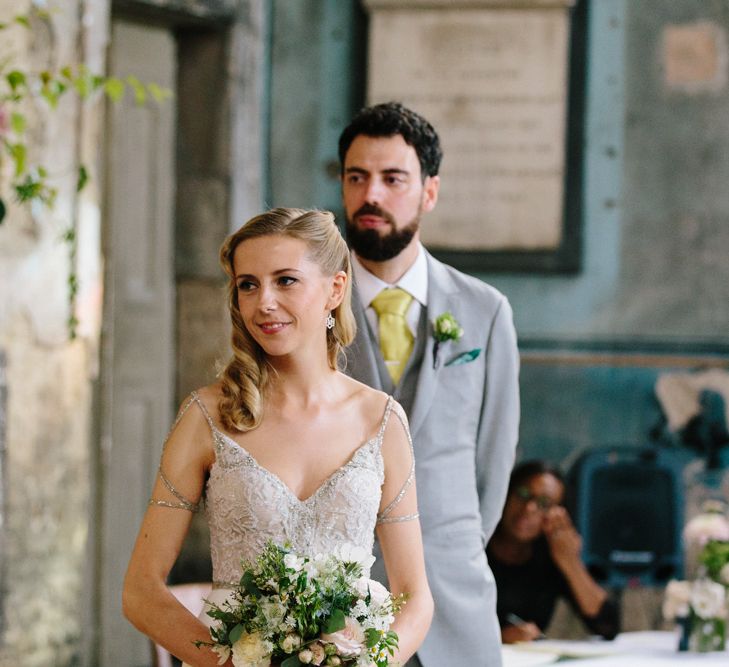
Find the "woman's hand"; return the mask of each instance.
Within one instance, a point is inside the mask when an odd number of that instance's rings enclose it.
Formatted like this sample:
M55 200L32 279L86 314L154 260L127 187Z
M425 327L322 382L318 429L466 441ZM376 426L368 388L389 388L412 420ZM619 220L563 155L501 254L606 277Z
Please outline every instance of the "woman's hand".
M560 506L555 506L548 511L544 518L544 533L547 540L552 558L561 570L572 566L576 563L580 563L581 538L574 527L566 510Z
M543 633L537 625L531 622L515 625L509 625L502 628L501 635L503 644L511 644L521 642L528 642L542 637Z
M555 506L548 511L544 519L544 533L549 545L551 557L564 576L582 613L589 618L594 618L599 612L607 597L607 592L597 584L589 573L581 559L581 538L572 523L566 510L560 506Z

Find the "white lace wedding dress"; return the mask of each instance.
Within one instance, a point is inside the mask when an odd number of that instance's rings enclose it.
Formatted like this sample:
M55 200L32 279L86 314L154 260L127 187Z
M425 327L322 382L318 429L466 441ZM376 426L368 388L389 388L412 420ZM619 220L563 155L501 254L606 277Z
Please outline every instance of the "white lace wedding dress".
M407 432L407 423L401 408L390 396L387 402L378 433L356 449L349 461L339 468L308 498L300 499L275 475L262 466L241 446L218 429L197 394L193 393L181 412L180 418L193 402L202 410L211 428L216 456L206 485L205 504L210 533L213 574L213 590L208 599L220 605L241 577L241 559L254 560L268 541L278 544L288 543L295 552L307 555L332 552L336 547L348 543L372 553L375 524L409 519L414 517L389 517L391 513L405 493L413 478L414 462L408 480L396 497L379 513L384 472L381 444L390 415L394 412ZM208 626L212 621L203 611L199 617Z

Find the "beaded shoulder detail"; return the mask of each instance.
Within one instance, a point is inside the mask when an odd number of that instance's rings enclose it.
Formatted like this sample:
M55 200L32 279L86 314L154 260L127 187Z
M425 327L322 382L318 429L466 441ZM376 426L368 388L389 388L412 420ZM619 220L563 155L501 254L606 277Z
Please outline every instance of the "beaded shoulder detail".
M383 509L379 513L377 519L377 524L399 523L414 520L419 518L419 513L417 512L405 515L391 516L392 512L402 500L408 490L411 486L415 478L415 460L414 449L407 419L402 408L399 404L396 404L395 413L404 428L408 441L411 457L411 463L408 476L400 490L393 500ZM382 434L384 434L384 427L387 422L383 422Z
M202 499L197 503L193 503L177 490L165 473L160 462L158 473L161 480L170 493L176 498L178 502L174 502L161 499L150 498L148 505L159 506L174 509L181 509L195 513L200 511L202 504ZM199 401L194 392L180 410L176 418L165 439L163 451L173 431L189 408L193 401Z

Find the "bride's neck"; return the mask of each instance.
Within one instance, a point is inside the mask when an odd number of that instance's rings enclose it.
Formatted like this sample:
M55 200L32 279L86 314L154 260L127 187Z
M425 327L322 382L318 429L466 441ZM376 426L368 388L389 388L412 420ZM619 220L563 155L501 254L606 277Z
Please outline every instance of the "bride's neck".
M274 366L275 370L267 392L268 399L277 405L290 405L305 408L312 405L320 404L332 395L332 381L338 372L326 365L316 366L309 364L298 365L281 363Z

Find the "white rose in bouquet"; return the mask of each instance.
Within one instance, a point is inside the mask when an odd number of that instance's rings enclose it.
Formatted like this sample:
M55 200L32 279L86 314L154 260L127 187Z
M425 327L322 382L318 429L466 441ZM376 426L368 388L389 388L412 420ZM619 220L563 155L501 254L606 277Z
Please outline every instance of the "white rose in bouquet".
M342 544L336 551L334 555L344 562L351 562L359 564L364 572L368 572L375 561L375 557L363 548L350 544Z
M364 577L360 577L354 584L359 596L363 599L370 595L370 603L373 608L381 607L385 603L391 598L389 591L380 582Z
M232 645L232 651L233 663L235 667L270 667L270 659L272 651L272 645L264 640L260 633L255 632L249 634L243 633L239 639Z
M691 591L690 603L692 608L697 615L704 619L711 619L721 617L726 614L726 591L723 585L708 579L702 579L694 582Z
M292 553L288 553L284 555L283 560L286 567L291 569L296 572L299 572L302 568L304 564L304 559Z
M294 633L289 633L283 640L281 644L281 648L288 653L292 653L298 649L302 643L302 638L298 635Z

